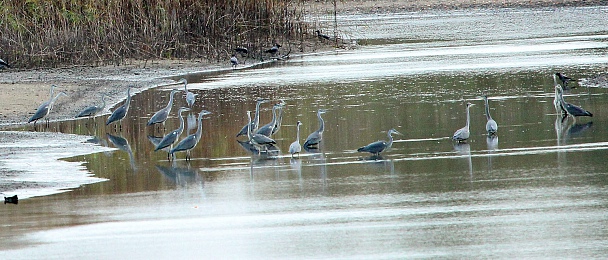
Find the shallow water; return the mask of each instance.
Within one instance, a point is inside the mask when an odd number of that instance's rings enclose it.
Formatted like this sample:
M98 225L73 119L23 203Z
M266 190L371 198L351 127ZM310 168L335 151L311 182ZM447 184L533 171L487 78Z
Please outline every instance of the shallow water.
M224 74L188 75L189 88L200 96L192 112L183 114L193 116L203 108L214 113L204 118L202 142L192 152L193 160L186 162L182 153L175 162L168 162L166 152L154 152L150 136L159 136L165 131L144 125L152 114L167 103L170 87L147 91L134 96L128 122L120 132L103 126L106 117L51 124L50 130L94 136L89 140L119 150L71 158L67 161L85 161L86 169L108 181L87 185L68 193L25 200L16 205L0 207L1 214L12 217L0 221L1 237L8 242L0 246L0 256L29 259L134 256L140 258L218 258L499 258L563 257L600 258L606 255L607 235L602 227L608 224L606 194L608 93L603 89L580 87L566 93L566 100L592 111L595 117L564 121L556 120L551 74L557 71L578 79L592 76L606 69L608 41L603 22L608 8L567 8L558 10L536 9L467 12L415 13L386 16L351 16L342 18L345 33L362 38L359 48L334 55L307 56L263 68L238 70ZM253 110L258 96L287 102L283 124L275 139L281 154L274 156L258 156L241 147L234 136L246 122L245 110ZM302 121L302 139L318 128L316 110L326 108L324 141L319 153L304 153L294 160L285 152L295 137L295 121ZM373 141L386 139L386 132L393 127L399 131L392 149L376 159L355 149ZM471 138L467 144L455 145L449 137L466 122L464 99L475 104L471 109ZM485 93L490 97L491 115L499 124L498 139L487 139L483 102L479 96ZM167 130L178 128L177 108L186 104L180 95L166 124ZM261 125L271 121L270 103L262 105Z

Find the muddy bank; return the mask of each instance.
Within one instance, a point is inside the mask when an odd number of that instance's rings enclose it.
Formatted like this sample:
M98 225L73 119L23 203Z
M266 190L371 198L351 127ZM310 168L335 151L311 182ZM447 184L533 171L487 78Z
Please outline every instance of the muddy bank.
M55 93L62 91L66 92L69 96L59 98L49 116L50 120L60 120L72 118L83 108L94 104L99 104L103 93L109 95L108 104L114 104L124 99L127 86L133 85L137 88L136 92L162 84L174 83L174 81L162 78L207 70L227 68L228 64L206 64L189 61L160 61L158 62L135 62L131 65L95 67L79 67L27 70L22 71L6 70L0 73L0 101L0 127L7 128L8 126L26 123L40 103L48 100L50 87L53 83L58 86ZM112 105L107 105L104 113L108 112Z

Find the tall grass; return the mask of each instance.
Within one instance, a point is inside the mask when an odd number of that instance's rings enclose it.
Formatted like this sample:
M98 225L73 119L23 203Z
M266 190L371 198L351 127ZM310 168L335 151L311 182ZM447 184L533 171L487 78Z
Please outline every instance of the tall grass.
M131 59L140 60L169 58L218 60L225 60L235 46L244 46L255 52L274 43L300 39L307 29L303 17L303 5L302 1L276 0L95 0L5 0L0 2L0 56L16 67L41 67L83 64L119 64Z

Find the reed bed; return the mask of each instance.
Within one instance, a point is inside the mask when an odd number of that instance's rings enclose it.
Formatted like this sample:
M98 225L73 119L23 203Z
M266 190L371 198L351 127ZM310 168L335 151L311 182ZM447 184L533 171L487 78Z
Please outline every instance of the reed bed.
M302 1L277 0L127 0L5 0L0 3L0 42L2 58L10 62L13 66L22 68L51 67L70 65L95 65L120 64L128 60L173 59L201 59L211 61L226 60L237 46L247 47L252 53L257 53L277 42L301 41L308 29L304 20L304 10Z

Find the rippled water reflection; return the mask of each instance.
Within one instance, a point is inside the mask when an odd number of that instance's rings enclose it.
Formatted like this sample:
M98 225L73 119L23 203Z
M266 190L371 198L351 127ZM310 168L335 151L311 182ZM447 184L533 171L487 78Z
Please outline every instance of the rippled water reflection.
M142 257L155 256L159 239L163 241L163 249L183 257L192 257L192 248L202 248L211 257L388 258L438 257L461 258L530 257L600 257L606 254L606 196L608 94L605 89L578 88L566 94L566 99L593 112L595 116L562 122L554 115L551 74L559 70L574 78L589 77L604 69L608 47L603 26L590 24L584 31L565 35L561 29L570 19L534 24L535 30L510 36L491 30L484 37L451 35L454 28L437 29L438 35L420 43L408 43L398 26L420 20L444 24L454 19L473 28L486 14L453 14L420 18L413 14L390 18L394 38L384 36L367 38L393 40L370 42L356 50L334 55L302 57L284 64L256 69L245 69L218 75L188 75L189 89L199 94L192 112L187 113L187 131L193 133L192 117L203 108L214 113L204 118L202 142L192 151L192 161L186 162L182 153L175 162L168 161L166 152L153 152L155 141L164 131L144 125L152 114L167 103L170 87L142 92L133 98L129 117L122 133L103 126L105 117L52 124L51 130L92 136L90 141L119 150L68 159L86 161L87 169L108 181L86 186L69 193L31 200L10 213L35 222L41 215L55 220L54 224L34 224L33 227L78 226L35 233L24 239L44 243L24 252L66 256L62 246L77 243L88 245L88 252L69 252L67 256L89 256L130 255L128 248L142 248ZM258 156L239 144L235 135L246 122L245 111L254 109L257 97L286 102L283 126L275 137L280 153L275 156ZM304 153L294 160L286 152L295 135L295 122L302 121L302 137L318 128L316 110L326 108L324 141L318 153ZM401 132L391 150L378 157L356 152L356 148L385 137L391 127ZM449 139L455 130L465 125L465 100L477 104L471 108L471 139L465 144L455 144ZM487 138L482 94L489 95L493 117L499 124L498 138ZM546 11L526 10L496 15L497 23L510 21L513 15L526 19L544 15ZM578 8L567 16L603 16L607 10L598 7L581 13ZM175 111L186 102L180 97L166 126L167 130L178 128ZM271 104L262 105L261 124L271 121ZM386 17L366 17L375 23L385 22ZM483 38L480 45L470 40ZM23 239L18 231L12 236Z

